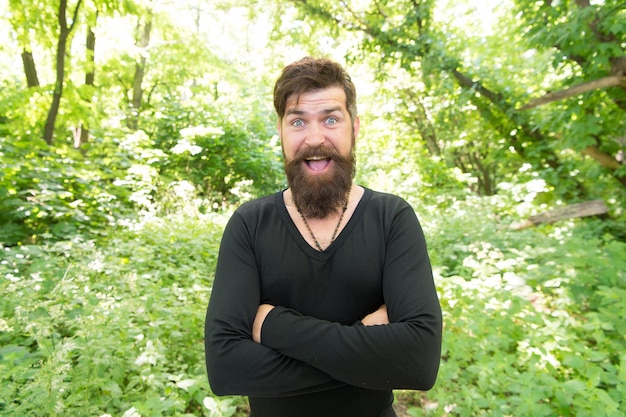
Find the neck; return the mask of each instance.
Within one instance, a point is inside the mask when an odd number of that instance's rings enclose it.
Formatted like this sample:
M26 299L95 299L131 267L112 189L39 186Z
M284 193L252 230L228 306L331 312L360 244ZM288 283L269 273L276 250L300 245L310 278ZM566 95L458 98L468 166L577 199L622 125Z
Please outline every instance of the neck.
M287 189L285 193L285 204L289 207L293 207L304 217L311 219L320 219L318 220L330 219L345 212L350 201L352 186L350 186L345 193L343 199L341 199L341 203L327 209L325 215L318 215L310 213L307 209L305 201L304 207L299 204L294 197L292 188Z
M345 202L341 210L341 214L328 243L326 247L330 246L335 240L337 236L345 214L347 210L348 206L349 198L350 194L350 190L348 190L348 194L345 200ZM318 240L307 220L305 216L296 204L296 208L301 217L303 222L311 237L316 247L320 252L324 250Z

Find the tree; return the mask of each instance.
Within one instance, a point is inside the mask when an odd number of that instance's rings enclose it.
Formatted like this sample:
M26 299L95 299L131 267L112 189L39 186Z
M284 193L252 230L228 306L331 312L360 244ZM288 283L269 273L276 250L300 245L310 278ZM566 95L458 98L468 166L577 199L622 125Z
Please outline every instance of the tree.
M144 14L138 17L136 32L136 38L135 43L138 51L138 55L135 65L135 69L132 86L132 96L130 102L130 115L128 119L128 127L134 130L138 129L138 118L141 111L142 100L144 92L142 84L145 76L148 50L152 28L152 11L149 7Z
M372 2L338 4L328 1L303 0L291 2L301 11L301 19L316 19L346 32L360 34L362 39L360 51L379 56L379 73L383 78L395 64L411 74L413 85L425 85L421 93L428 95L432 102L429 114L450 114L464 126L473 116L465 108L481 117L483 128L465 132L471 136L463 142L476 146L455 150L449 160L477 178L483 178L482 193L493 192L493 175L497 172L511 176L525 163L546 180L558 197L576 202L605 191L596 188L597 171L585 161L581 154L590 155L602 163L603 177L610 174L624 186L624 170L616 158L619 150L614 138L623 137L624 127L623 94L615 89L592 97L581 106L569 102L566 113L561 109L547 115L518 110L538 84L562 75L539 67L551 56L555 62L555 68L585 75L576 68L556 63L566 56L572 57L573 65L589 67L587 74L595 74L595 80L622 72L623 41L626 31L623 2L611 1L599 6L591 6L585 1L561 3L518 1L497 24L497 33L490 37L472 35L465 20L463 33L435 15L445 7L436 8L435 1L402 1L384 4ZM436 123L439 141L457 140L444 133L455 127ZM515 16L521 14L526 33L524 39ZM449 94L453 101L444 106L438 94ZM540 60L523 62L523 56L534 52ZM502 157L508 153L506 159L519 161L512 165L502 164ZM503 57L522 65L514 69ZM530 66L539 71L540 76L530 75ZM573 121L564 116L582 115ZM561 46L553 46L557 40L562 40ZM482 150L476 154L469 148ZM493 147L494 138L500 146ZM440 148L450 149L441 142ZM488 41L492 51L485 48ZM505 45L498 37L506 39ZM610 182L603 189L611 188Z
M48 145L52 145L53 141L55 122L58 114L63 91L65 76L65 60L67 49L68 39L77 22L78 14L82 0L78 0L72 13L71 23L68 27L67 16L67 0L59 0L58 16L59 32L56 54L56 77L52 102L49 109L44 129L44 139Z
M95 60L96 35L93 28L96 27L99 10L96 10L93 22L87 27L85 45L86 46L85 53L86 68L85 72L84 89L83 93L81 95L83 100L88 104L91 102L94 86L95 88L95 69L96 65ZM79 148L88 141L89 135L89 129L85 122L81 122L74 130L74 147Z
M15 36L22 50L21 56L24 73L28 88L38 87L40 83L37 71L36 63L33 55L30 29L33 25L34 21L38 21L35 15L30 13L34 9L15 0L9 2L10 10L10 15L9 19L13 28Z
M538 3L517 0L518 10L526 10L521 14L523 24L527 25L526 37L530 45L538 49L549 49L555 52L553 65L564 74L557 82L545 87L549 91L542 97L522 106L520 110L526 110L559 100L566 100L574 105L558 109L569 115L582 114L572 126L571 131L576 139L564 141L572 148L590 157L597 162L626 188L626 169L622 168L624 161L618 161L618 155L625 149L626 124L623 119L626 114L626 32L626 5L619 1L608 1L601 5L593 5L587 0L579 0L558 5L550 2ZM602 120L603 127L599 127L595 121ZM602 113L597 107L600 101Z

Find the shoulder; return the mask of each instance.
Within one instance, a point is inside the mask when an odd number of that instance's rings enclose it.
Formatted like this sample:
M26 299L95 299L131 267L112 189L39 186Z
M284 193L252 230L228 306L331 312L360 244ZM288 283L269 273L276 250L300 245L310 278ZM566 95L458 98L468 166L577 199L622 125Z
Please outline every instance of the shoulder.
M251 217L261 214L270 210L274 211L276 208L276 201L282 194L282 192L279 192L242 203L235 211L235 214L241 216L245 218Z
M364 220L371 223L380 222L385 230L390 231L396 228L420 228L418 218L416 213L412 206L403 198L398 195L367 189L364 195L366 202L364 209Z
M409 203L403 198L397 195L373 190L365 188L365 194L367 201L369 207L387 212L397 212L407 210L413 211L413 210Z
M274 194L262 197L242 203L234 212L228 221L225 228L224 236L240 240L248 240L257 234L260 228L270 229L276 226L280 221L280 216L278 206L276 202L280 197L281 193Z
M254 233L259 227L271 228L276 226L281 222L282 210L286 210L283 205L281 209L282 196L282 192L276 193L248 201L242 204L235 210L228 223L232 227L242 227L250 233Z
M371 194L364 216L366 222L372 224L378 221L382 226L386 236L402 239L406 238L408 242L414 242L417 236L419 241L424 239L421 224L415 211L408 201L398 195L370 190L365 192Z

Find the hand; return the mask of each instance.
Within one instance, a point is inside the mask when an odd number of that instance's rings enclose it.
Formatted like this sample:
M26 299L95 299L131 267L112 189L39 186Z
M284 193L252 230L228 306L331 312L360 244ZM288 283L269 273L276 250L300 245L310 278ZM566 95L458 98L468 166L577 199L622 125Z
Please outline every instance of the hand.
M257 313L255 319L253 323L252 334L254 342L261 343L261 331L263 323L266 317L269 313L275 306L267 304L263 304L258 307Z
M390 324L387 312L386 304L381 305L376 311L367 315L361 320L362 324L366 326L379 325Z

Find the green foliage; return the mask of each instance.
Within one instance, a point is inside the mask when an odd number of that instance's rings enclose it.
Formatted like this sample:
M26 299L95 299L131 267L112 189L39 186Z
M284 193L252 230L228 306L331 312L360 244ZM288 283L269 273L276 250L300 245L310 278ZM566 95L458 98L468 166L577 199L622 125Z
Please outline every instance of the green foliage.
M625 312L622 298L626 293L626 245L608 236L598 237L598 225L588 221L541 228L520 232L510 230L500 216L509 204L502 197L457 204L453 209L434 217L435 223L425 223L430 249L438 275L437 281L443 306L445 327L442 363L438 382L434 390L415 399L411 415L502 416L534 415L546 416L622 416L626 410L626 381L624 370L626 343L623 319ZM481 214L480 228L475 228L476 212Z
M620 1L607 1L600 4L569 3L549 4L516 0L515 4L520 18L516 26L524 35L523 44L544 55L549 52L552 68L546 68L544 79L535 90L559 91L588 82L597 81L612 75L623 75L626 32L624 3ZM579 152L590 146L596 147L609 159L615 157L624 146L622 138L626 129L625 109L626 91L623 87L598 89L532 110L532 116L538 128L551 132L556 141L551 145L556 149L570 149ZM623 174L613 167L603 165L604 169L589 169L588 164L577 164L573 169L584 180L600 186L595 195L614 196L614 191L607 188L605 181L597 182L597 175L618 180L622 184L626 183Z
M221 217L203 218L198 214L190 221L183 217L153 220L131 231L118 228L115 235L97 244L79 239L43 246L4 247L1 264L0 339L0 415L41 416L71 415L76 416L113 415L138 416L233 416L243 401L236 399L211 399L203 357L203 321L219 239L223 225Z
M467 178L469 187L484 196L499 192L498 183L518 176L520 168L527 165L548 184L552 201L577 201L596 198L619 198L623 192L626 178L616 166L621 165L619 153L623 149L624 117L626 91L622 85L607 89L596 89L555 104L523 110L522 106L531 102L531 94L540 95L547 90L558 91L615 74L624 74L624 2L612 1L594 5L572 2L557 3L528 1L475 3L442 1L435 2L362 2L344 8L328 1L294 2L301 13L347 34L357 33L360 44L352 56L371 65L392 95L401 97L406 106L394 103L391 127L400 120L413 130L410 139L424 143L438 143L437 151L429 144L430 156L441 160L451 169L460 169ZM414 111L418 102L426 111ZM592 155L593 160L585 159L581 154Z
M146 199L152 191L156 180L156 171L148 164L154 161L154 153L144 148L145 139L141 139L141 134L121 134L120 138L97 138L90 144L88 156L72 148L63 146L49 147L39 139L7 137L0 137L0 164L4 167L0 177L0 208L4 214L0 222L0 241L5 245L11 245L36 242L42 239L63 240L74 235L90 236L106 232L106 227L114 225L118 219L149 203Z
M176 214L134 222L94 242L78 239L37 246L4 247L1 263L0 347L0 415L129 415L154 416L181 415L227 416L242 415L247 407L242 397L215 398L208 387L203 359L202 328L221 232L228 215L202 215L191 202L171 196L169 206ZM500 196L458 202L438 210L418 209L427 236L444 313L443 357L437 386L429 393L398 392L413 416L539 415L550 416L621 416L626 409L624 298L626 294L626 245L604 234L605 224L592 221L559 224L518 232L509 229L509 222L519 217L514 203Z
M415 207L434 206L447 207L458 199L464 200L468 194L466 179L454 171L449 170L443 161L428 157L427 152L422 144L408 139L410 132L391 130L380 124L381 120L368 115L362 116L362 125L367 127L361 131L356 147L357 163L356 181L360 184L373 189L396 193L415 203ZM381 155L373 158L372 155Z
M624 227L625 168L617 155L624 150L624 87L597 90L529 110L518 109L535 97L623 71L626 12L622 0L608 0L581 7L585 2L488 1L473 5L470 1L374 2L253 2L201 2L189 7L154 1L150 12L141 4L98 0L83 7L68 49L66 82L53 148L40 139L52 91L54 48L58 36L55 7L32 1L3 4L0 29L9 35L0 52L6 59L0 91L0 331L0 416L232 416L246 413L243 398L216 398L209 389L204 368L202 327L221 230L231 205L284 186L270 100L274 76L285 63L307 54L345 57L358 85L362 127L358 145L358 183L402 195L413 204L425 228L445 314L444 355L438 384L431 393L401 392L412 416L620 416L626 414L626 307L626 255ZM572 221L513 233L508 225L549 206L584 198L603 198L611 208L610 218ZM42 86L26 89L19 59L21 51L32 51ZM150 13L153 24L149 46L139 48L132 29ZM95 68L85 57L84 35L88 24L97 33ZM140 108L129 106L141 59L145 59ZM74 150L72 133L80 124L90 129L89 142ZM618 169L581 155L591 147ZM84 86L85 70L95 69L95 86ZM277 26L270 36L264 19L273 17ZM138 130L127 128L136 117Z
M48 103L48 97L42 88L32 88L27 90L23 90L18 87L16 80L3 80L0 96L0 136L34 137L40 134L43 126L43 120L45 120ZM30 111L23 111L26 107Z
M209 97L200 94L183 103L171 100L158 109L158 114L149 130L151 136L155 141L155 146L166 154L168 158L160 166L160 173L163 177L173 181L185 180L194 184L200 197L205 198L210 206L221 207L224 202L236 202L254 195L266 194L278 190L283 176L277 137L272 135L268 125L272 118L271 114L246 111L242 102L235 115L230 109L235 107L223 99L216 103Z

